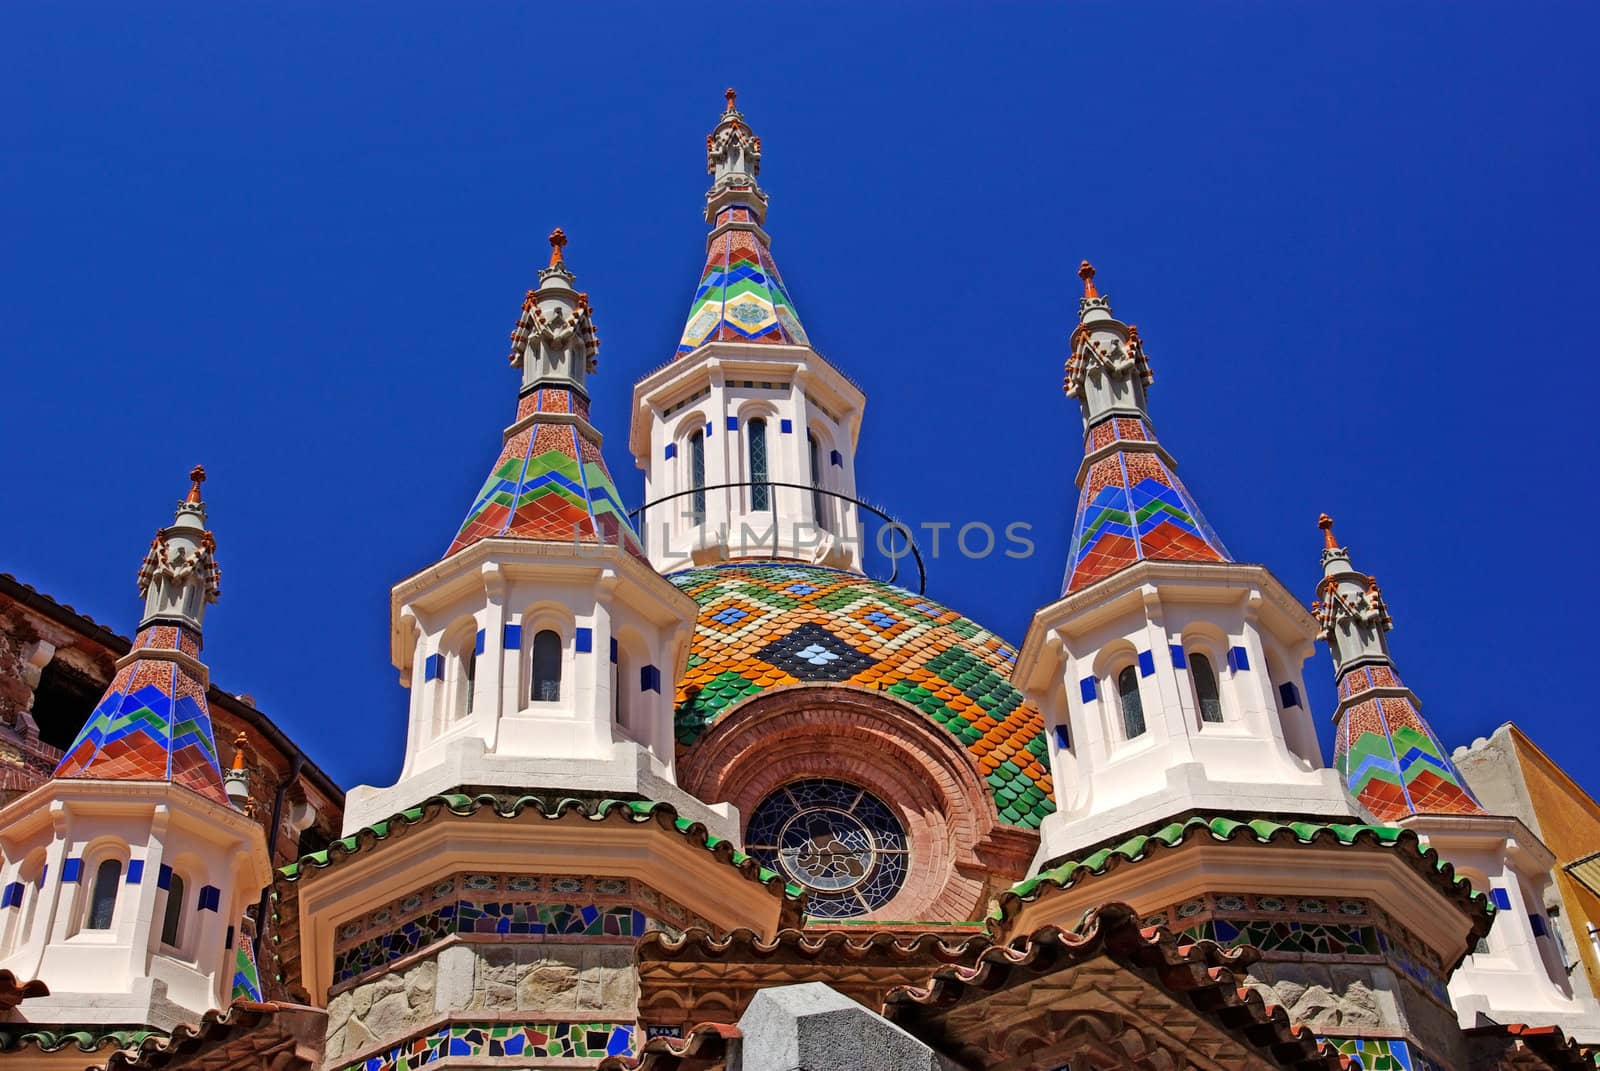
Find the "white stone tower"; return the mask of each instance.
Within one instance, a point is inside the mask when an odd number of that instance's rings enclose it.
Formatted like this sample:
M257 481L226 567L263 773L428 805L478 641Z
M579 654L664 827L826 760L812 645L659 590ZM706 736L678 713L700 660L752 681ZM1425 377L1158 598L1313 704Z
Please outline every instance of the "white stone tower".
M346 796L346 831L373 824L438 793L468 788L641 797L667 802L724 833L733 829L726 809L713 809L675 788L672 689L685 666L696 613L694 601L660 576L646 558L601 455L601 433L591 424L584 377L595 369L598 344L589 304L564 260L565 235L558 229L551 236L551 260L528 295L513 335L509 362L523 373L516 420L505 430L498 460L442 560L398 583L392 591L392 657L410 694L406 756L398 783L385 789L358 785Z
M22 1012L29 1023L150 1027L165 1030L230 1003L244 912L272 877L264 836L256 821L234 808L216 748L206 697L208 671L199 658L204 609L217 598L219 574L200 490L205 471L197 467L174 524L157 533L138 577L147 606L132 648L119 662L116 676L49 782L0 811L0 941L0 968L47 983L51 995L28 1001Z
M1081 405L1086 453L1077 477L1081 492L1062 598L1037 612L1018 656L1012 680L1045 714L1058 811L1044 820L1039 861L1052 860L1164 818L1192 811L1348 817L1351 811L1335 776L1323 765L1300 671L1313 649L1317 623L1264 567L1233 562L1174 471L1175 461L1157 439L1145 404L1152 377L1138 329L1116 320L1086 261L1080 271L1085 287L1063 387Z
M729 88L726 108L707 140L707 171L714 177L706 202L707 259L674 360L640 380L634 391L630 450L646 477L646 508L640 523L651 561L663 572L736 558L784 558L855 569L862 562L854 458L865 399L862 391L813 349L772 257L765 223L768 199L757 183L762 145L734 105L735 93Z
M1377 818L1410 828L1493 901L1496 911L1492 929L1449 978L1449 994L1464 1029L1498 1022L1555 1023L1586 1041L1600 1040L1600 1005L1574 992L1544 904L1554 899L1552 884L1553 853L1516 816L1486 814L1423 715L1419 698L1400 680L1386 638L1394 623L1374 577L1354 569L1349 552L1334 539L1332 520L1325 514L1318 520L1325 537L1321 559L1324 572L1313 607L1334 658L1337 689L1335 767L1353 801Z

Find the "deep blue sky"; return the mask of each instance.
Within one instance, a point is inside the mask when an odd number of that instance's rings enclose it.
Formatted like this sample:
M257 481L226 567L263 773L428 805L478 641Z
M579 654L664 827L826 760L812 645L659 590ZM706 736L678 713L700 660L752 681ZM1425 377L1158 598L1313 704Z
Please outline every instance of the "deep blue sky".
M1593 733L1594 433L1597 147L1594 4L1485 5L1017 4L921 11L904 6L696 11L665 5L566 10L522 5L9 5L0 14L0 325L6 467L0 567L126 633L140 613L133 580L145 546L203 460L225 591L207 621L207 657L224 688L248 692L342 784L392 782L403 750L405 698L387 658L388 586L441 554L493 461L517 391L504 342L558 223L603 337L594 411L623 492L636 500L642 484L624 445L632 380L672 355L703 260L704 141L731 83L762 142L774 251L811 338L868 391L859 485L906 520L1033 524L1034 559L934 562L928 591L1019 643L1033 609L1058 593L1082 447L1077 409L1058 390L1084 256L1121 317L1139 323L1156 371L1153 416L1191 489L1237 558L1266 563L1302 599L1312 597L1323 508L1392 602L1396 658L1445 741L1462 744L1512 718L1593 789ZM1319 723L1331 712L1330 666L1323 650L1308 670Z

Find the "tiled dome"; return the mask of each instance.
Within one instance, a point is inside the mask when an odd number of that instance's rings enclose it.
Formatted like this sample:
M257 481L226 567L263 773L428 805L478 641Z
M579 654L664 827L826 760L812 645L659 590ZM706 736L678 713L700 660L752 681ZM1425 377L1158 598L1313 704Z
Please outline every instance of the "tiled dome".
M679 746L689 748L735 704L766 689L799 683L846 684L887 693L923 712L966 747L990 787L1003 823L1033 829L1054 809L1043 718L1008 681L1016 652L999 637L952 610L906 590L850 572L813 566L773 562L689 569L667 578L695 599L701 608L687 669L676 695L676 730Z

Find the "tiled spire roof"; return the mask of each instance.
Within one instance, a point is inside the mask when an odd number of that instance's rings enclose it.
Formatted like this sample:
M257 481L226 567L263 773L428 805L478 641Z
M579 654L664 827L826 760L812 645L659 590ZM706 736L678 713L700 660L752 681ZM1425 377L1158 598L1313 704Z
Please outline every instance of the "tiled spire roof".
M707 241L707 259L677 351L683 355L708 342L725 341L796 345L810 345L772 256L769 237L763 229L768 199L755 181L760 169L761 143L734 105L735 91L726 90L727 106L707 141L707 171L715 177L707 195L706 220L713 225Z
M448 549L446 556L487 537L507 537L622 546L643 559L644 553L601 454L599 433L589 422L589 399L582 388L584 376L593 371L598 344L586 295L572 289L574 278L564 263L565 234L558 228L551 236L551 264L540 272L540 287L529 291L512 338L511 364L524 372L516 420L504 433L501 452Z
M1078 273L1085 282L1079 322L1071 337L1064 387L1065 394L1080 401L1085 425L1085 458L1077 477L1080 493L1062 595L1077 591L1141 560L1229 562L1231 557L1174 471L1177 463L1159 443L1147 414L1146 390L1154 379L1137 328L1114 320L1108 301L1094 286L1095 269L1085 260Z
M113 680L55 771L55 778L149 781L166 781L185 786L218 803L228 805L206 697L208 671L199 658L202 643L199 625L206 603L216 600L218 571L213 555L215 542L204 526L207 511L199 493L205 470L197 467L191 474L192 490L179 506L176 522L158 532L139 574L140 593L147 598L146 614L129 653L119 660Z
M1416 695L1401 683L1389 654L1386 635L1393 623L1374 577L1355 571L1346 548L1340 547L1333 535L1331 519L1324 513L1318 523L1324 534L1323 575L1312 607L1335 658L1338 695L1334 767L1344 779L1347 793L1381 820L1392 821L1414 814L1484 814L1423 715Z

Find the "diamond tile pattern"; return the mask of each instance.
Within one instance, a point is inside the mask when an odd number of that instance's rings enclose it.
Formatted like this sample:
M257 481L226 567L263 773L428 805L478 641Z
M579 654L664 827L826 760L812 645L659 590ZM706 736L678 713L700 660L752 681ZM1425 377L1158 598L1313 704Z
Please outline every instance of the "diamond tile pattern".
M711 240L707 262L678 346L679 354L688 353L704 343L718 340L801 345L810 344L763 237L750 230L728 230ZM751 216L747 208L735 205L720 212L714 226L729 222L748 222Z
M578 424L539 421L538 414L584 412L565 391L541 390L525 396L519 406L519 421L533 415L533 423L508 437L499 458L448 549L447 556L483 538L500 536L624 546L642 560L645 556L598 446Z
M1483 814L1483 810L1412 700L1403 696L1374 696L1347 708L1336 729L1334 767L1344 779L1348 793L1381 820L1392 821L1414 814ZM1340 684L1341 695L1359 698L1361 692L1380 686L1399 686L1399 681L1390 667L1354 669Z
M1205 520L1188 491L1160 455L1143 450L1117 451L1094 462L1082 486L1062 594L1082 589L1140 560L1187 561L1232 561L1225 547ZM1149 434L1139 442L1153 441L1153 435L1141 424L1141 431ZM1118 425L1138 423L1119 419L1105 423Z
M189 788L218 803L228 805L203 685L182 664L161 657L139 658L120 669L56 769L54 777L144 781L169 781ZM154 628L140 632L134 650L182 649L198 641L176 635L184 629Z
M676 693L676 740L687 750L738 702L769 688L804 682L842 683L885 692L909 704L956 738L973 758L992 793L1002 822L1033 829L1054 809L1043 718L1007 680L1016 653L997 636L954 611L898 587L839 570L774 562L737 564L681 571L667 578L698 601L700 614L687 669Z

